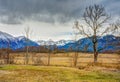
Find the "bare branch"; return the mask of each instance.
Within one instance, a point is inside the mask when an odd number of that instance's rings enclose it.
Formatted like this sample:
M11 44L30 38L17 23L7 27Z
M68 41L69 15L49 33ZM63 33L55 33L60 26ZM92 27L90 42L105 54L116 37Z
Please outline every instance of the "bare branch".
M74 25L74 29L75 27L79 32L79 34L84 35L88 37L90 37L85 31L82 25L79 25L79 22L77 20Z

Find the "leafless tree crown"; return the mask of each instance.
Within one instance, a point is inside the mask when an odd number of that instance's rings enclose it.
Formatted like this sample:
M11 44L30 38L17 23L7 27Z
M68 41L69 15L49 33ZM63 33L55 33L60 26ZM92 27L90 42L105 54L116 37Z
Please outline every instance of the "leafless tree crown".
M102 26L104 22L105 23L110 17L110 15L108 15L105 11L104 7L100 5L96 5L92 6L86 7L84 14L83 13L83 18L87 27L88 30L87 33L83 25L80 25L78 21L75 22L75 26L77 30L78 29L80 33L80 34L84 35L88 37L90 37L94 35L98 35L97 34ZM105 29L101 32L103 33L100 33L100 37L101 36L107 32L110 28L109 27L107 28L103 28ZM90 31L91 29L92 33Z

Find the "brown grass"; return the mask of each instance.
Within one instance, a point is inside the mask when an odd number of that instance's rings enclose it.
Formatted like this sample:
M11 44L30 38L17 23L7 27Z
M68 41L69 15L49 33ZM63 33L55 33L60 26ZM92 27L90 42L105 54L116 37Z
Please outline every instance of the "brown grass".
M116 54L99 54L98 59L98 63L95 65L98 66L110 68L115 68L120 69L120 55ZM50 65L53 66L73 66L73 59L74 53L58 53L56 54L51 54ZM36 65L47 65L47 63L48 57L47 59L48 54L46 53L29 53L30 57L29 58L29 64ZM78 67L82 68L91 66L92 64L93 66L93 54L89 53L79 53L78 61L77 66ZM9 55L15 56L14 57L14 64L24 64L25 62L25 53L13 53Z
M89 68L81 69L65 67L48 66L40 66L24 65L5 65L0 68L0 82L120 82L120 71L112 68L113 69L103 68L105 67L90 66Z

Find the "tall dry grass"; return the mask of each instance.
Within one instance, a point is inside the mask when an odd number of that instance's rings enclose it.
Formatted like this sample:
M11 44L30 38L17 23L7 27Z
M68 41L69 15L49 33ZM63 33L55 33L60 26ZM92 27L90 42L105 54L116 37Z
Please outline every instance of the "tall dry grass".
M73 66L73 64L74 60L73 62L74 53L58 53L54 54L52 53L50 54L51 58L50 61L50 65L59 66ZM120 55L116 54L101 54L103 53L99 54L98 59L98 63L95 65L100 66L107 67L116 68L120 69ZM48 57L48 53L29 53L29 64L32 65L47 65ZM80 53L79 52L78 57L77 67L83 67L90 66L94 64L93 61L94 61L93 58L93 54L91 53ZM13 64L25 64L25 53L14 53L10 54L11 58L10 60L12 60ZM4 65L3 59L0 60Z

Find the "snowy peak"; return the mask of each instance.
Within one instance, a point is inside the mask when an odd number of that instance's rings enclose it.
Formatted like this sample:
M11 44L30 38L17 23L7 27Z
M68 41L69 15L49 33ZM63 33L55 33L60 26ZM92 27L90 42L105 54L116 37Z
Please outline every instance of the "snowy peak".
M42 40L40 40L36 42L40 45L45 45L46 41Z
M17 40L22 40L27 38L24 36L20 36L15 38L19 39Z
M51 40L46 41L42 40L40 40L36 42L40 45L55 45L55 42Z
M40 40L36 42L40 45L53 45L62 46L68 43L73 43L75 41L71 40L62 40L56 41L50 40L46 41L42 40Z
M73 43L75 41L71 40L59 40L61 41L57 41L56 44L56 45L61 46L62 46L68 43Z
M0 31L0 39L3 40L14 40L15 38L11 35L4 32Z
M117 38L116 37L112 35L108 35L104 36L101 38L106 40L108 39L111 40L109 39L113 40Z

